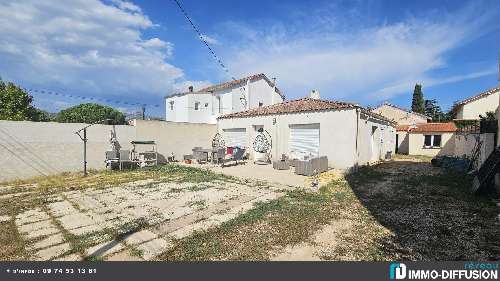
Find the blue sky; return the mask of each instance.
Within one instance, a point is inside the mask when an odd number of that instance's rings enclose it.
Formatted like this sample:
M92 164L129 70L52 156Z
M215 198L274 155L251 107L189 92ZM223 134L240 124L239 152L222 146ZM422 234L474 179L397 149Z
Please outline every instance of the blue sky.
M387 101L406 107L410 106L414 83L422 83L426 99L436 99L445 110L455 101L463 99L498 85L498 62L500 51L500 1L236 1L201 1L183 0L182 3L207 40L228 67L231 75L238 77L261 72L277 79L278 85L289 99L305 97L311 89L319 89L322 98L355 102L367 106ZM147 106L148 114L164 116L163 96L186 89L190 84L197 88L231 79L213 59L172 1L74 0L61 5L59 1L0 1L0 78L18 83L23 87L123 102L107 104L129 112L137 109L124 103L141 102L159 107ZM36 105L50 111L56 111L85 101L72 98L37 93L33 93Z

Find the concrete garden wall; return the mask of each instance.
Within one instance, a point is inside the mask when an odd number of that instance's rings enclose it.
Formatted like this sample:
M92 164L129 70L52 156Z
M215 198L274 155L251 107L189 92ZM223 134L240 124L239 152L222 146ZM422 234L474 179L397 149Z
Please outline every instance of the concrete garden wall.
M87 125L80 123L32 122L26 121L7 121L1 120L0 125L0 181L4 181L59 173L69 171L83 171L83 142L74 132ZM131 140L155 140L158 145L159 159L162 160L173 153L177 159L182 159L182 155L189 153L194 146L210 147L212 139L216 132L216 125L176 123L157 121L146 121L138 120L134 126L126 125L95 125L87 129L87 154L88 168L95 169L105 169L105 151L110 150L110 133L114 128L118 140L123 149L131 149Z

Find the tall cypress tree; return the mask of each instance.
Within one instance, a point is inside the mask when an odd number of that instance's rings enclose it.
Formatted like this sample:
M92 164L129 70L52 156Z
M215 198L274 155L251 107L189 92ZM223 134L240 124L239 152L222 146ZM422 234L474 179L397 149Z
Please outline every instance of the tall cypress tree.
M425 104L423 95L422 91L422 87L420 84L416 84L414 89L412 103L412 111L415 112L425 114Z

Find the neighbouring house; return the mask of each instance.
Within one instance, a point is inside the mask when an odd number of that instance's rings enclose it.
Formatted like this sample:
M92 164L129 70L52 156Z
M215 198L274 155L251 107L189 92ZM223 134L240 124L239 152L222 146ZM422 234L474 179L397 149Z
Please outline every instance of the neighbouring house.
M253 150L253 143L259 131L264 130L268 132L271 137L271 158L276 161L285 155L292 159L299 159L307 157L327 156L330 168L348 169L352 167L378 161L385 158L388 152L393 153L395 145L395 129L396 123L380 115L370 111L356 104L319 99L319 92L313 91L309 97L224 115L218 117L218 130L225 140L225 145L247 147L250 153L250 158L254 160L256 155Z
M396 128L398 135L404 135L404 139L401 139L400 146L398 149L399 153L413 155L442 156L446 155L450 156L455 154L455 135L457 128L453 122L446 123L424 123L413 125L401 125Z
M257 74L236 80L211 86L195 91L191 85L187 92L170 95L165 97L166 111L166 121L177 122L200 123L216 124L218 116L274 104L283 102L285 97L277 87L275 81L268 78L263 74Z
M500 86L488 90L477 95L456 103L454 107L454 112L455 110L457 120L477 120L481 119L479 115L485 116L487 112L496 112L499 106L500 92Z
M496 118L498 123L497 132L497 146L500 146L500 94L499 96L498 94L499 106L497 106L496 114Z
M428 122L432 121L432 118L422 114L410 111L389 103L385 103L372 110L374 112L394 121L399 125L411 125Z

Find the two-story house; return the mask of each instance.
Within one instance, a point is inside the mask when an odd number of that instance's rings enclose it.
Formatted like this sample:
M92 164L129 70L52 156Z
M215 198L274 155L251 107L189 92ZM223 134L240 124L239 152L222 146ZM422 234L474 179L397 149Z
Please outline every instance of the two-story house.
M480 115L485 116L487 112L495 112L499 106L500 87L495 87L477 95L456 103L453 110L455 111L457 120L480 120Z
M285 97L276 86L275 81L270 79L261 73L224 83L211 86L195 91L193 87L189 87L187 92L170 95L165 97L166 109L166 121L175 122L202 123L213 124L217 124L217 118L221 115L228 114L283 102Z

